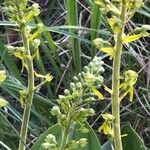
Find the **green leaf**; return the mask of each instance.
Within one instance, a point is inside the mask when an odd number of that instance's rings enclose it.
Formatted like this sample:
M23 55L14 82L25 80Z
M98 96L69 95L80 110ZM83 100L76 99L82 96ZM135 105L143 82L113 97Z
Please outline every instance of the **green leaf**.
M90 129L89 130L89 132L87 133L82 133L82 134L78 132L78 131L74 129L74 133L73 131L70 135L70 137L73 139L85 138L87 139L87 143L88 143L86 147L85 146L84 150L101 150L101 146L98 139L95 134L94 132L88 124L86 124L86 128ZM39 137L35 143L31 148L30 150L46 150L41 146L42 142L43 144L46 136L46 135L51 134L55 135L58 142L59 144L61 140L61 126L58 124L55 125L51 127L47 130Z
M6 149L7 150L11 150L8 146L1 141L0 140L0 145Z
M92 6L91 7L91 11L92 9L90 24L90 28L93 29L99 30L102 18L101 11L99 9L99 5L94 2ZM98 32L91 32L91 41L92 41L97 38L98 38L99 35ZM93 59L96 54L96 47L93 45L91 45L91 55ZM98 19L95 19L96 18Z
M68 25L71 25L78 26L79 22L78 24L78 12L77 1L73 0L66 0L66 5L67 15L67 19ZM75 69L76 72L80 72L81 70L81 47L80 40L73 38L69 39L71 40L71 44L70 42L71 47L73 60ZM75 30L74 29L70 29L69 32L71 33L75 33ZM75 17L72 17L73 16Z
M128 136L124 136L122 137L123 145L123 150L146 150L146 146L145 148L144 143L143 141L131 126L132 125L129 124L125 125L122 129L122 135L128 134L126 135Z
M113 150L109 141L108 141L102 145L102 150Z

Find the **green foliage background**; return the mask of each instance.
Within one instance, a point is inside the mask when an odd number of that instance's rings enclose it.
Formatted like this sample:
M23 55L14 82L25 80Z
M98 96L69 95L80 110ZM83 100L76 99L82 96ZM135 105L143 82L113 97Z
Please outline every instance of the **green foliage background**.
M47 30L38 37L41 39L42 43L40 47L40 54L39 61L37 58L35 61L36 70L43 74L49 73L50 71L54 78L52 82L41 89L36 94L35 93L30 122L29 129L30 134L28 140L29 146L33 143L35 138L39 136L43 131L56 122L55 118L51 116L50 111L51 107L55 104L55 100L59 94L61 94L64 88L68 87L72 77L85 65L88 63L95 54L102 57L105 63L106 70L104 76L106 85L111 86L111 61L101 52L97 52L91 41L97 37L100 37L107 40L111 35L111 31L104 17L100 13L99 9L92 5L93 1L92 0L78 1L76 11L72 12L69 12L72 4L67 5L67 1L59 0L37 0L41 7L42 12L39 18L35 19L32 25L37 22L43 22ZM20 45L20 39L18 33L10 22L8 22L2 9L3 5L2 6L3 1L1 0L0 5L1 9L0 20L0 69L5 69L9 76L0 88L0 95L9 101L8 109L0 109L0 140L13 150L17 149L18 138L18 133L15 132L20 130L20 128L22 117L22 110L20 107L18 91L26 87L26 78L25 73L21 74L21 62L8 55L4 45L10 43L16 45ZM132 126L144 140L147 147L150 147L150 102L150 58L149 37L138 40L138 41L130 45L125 45L122 57L122 72L128 68L139 71L139 77L138 82L135 88L135 96L132 104L127 101L129 100L124 100L121 107L121 121L123 126L128 120L132 125ZM93 107L96 111L96 115L89 120L90 125L92 126L103 144L106 140L102 134L96 132L102 121L101 114L105 111L110 112L110 99L104 101L96 103ZM147 0L144 7L139 10L138 11L133 19L126 25L126 32L138 25L145 24L150 24L149 17L150 19L150 4ZM76 17L67 18L66 11ZM93 22L93 18L97 18L97 22ZM108 93L103 92L105 96L109 96ZM69 39L71 36L71 44ZM77 47L74 43L78 43Z

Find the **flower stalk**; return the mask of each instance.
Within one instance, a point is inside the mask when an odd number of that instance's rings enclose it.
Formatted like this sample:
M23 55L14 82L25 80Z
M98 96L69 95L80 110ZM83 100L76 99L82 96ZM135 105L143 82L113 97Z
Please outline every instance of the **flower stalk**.
M59 95L59 97L58 101L59 105L58 106L54 106L51 111L52 115L56 116L57 118L58 123L61 127L61 140L60 145L59 145L55 136L56 135L50 135L46 138L44 143L42 144L45 149L52 150L61 150L72 149L70 150L82 149L86 146L87 142L87 138L82 138L74 140L69 137L70 133L76 125L78 131L82 133L86 133L89 131L86 127L86 122L88 117L93 116L96 112L91 108L88 106L96 101L96 97L99 97L99 95L102 95L98 90L101 86L103 82L103 78L100 74L105 70L102 66L103 62L100 57L94 57L94 59L88 65L83 68L83 71L76 76L73 77L73 82L70 83L70 89L65 89L64 91L64 95ZM54 138L52 139L54 140L49 140L49 136Z
M25 106L23 115L23 119L21 128L20 137L21 138L19 142L19 146L18 150L25 150L25 146L24 143L26 143L27 135L27 133L29 121L31 109L33 99L34 91L34 72L33 61L30 51L29 42L26 29L26 26L23 26L21 30L22 39L23 41L23 45L26 51L28 57L26 58L28 74L28 81L27 98Z
M104 86L106 91L110 93L111 94L112 106L112 115L114 118L114 120L110 122L113 129L109 128L106 118L103 124L99 129L99 131L103 130L104 134L110 135L108 137L108 138L112 137L114 142L115 150L122 150L121 132L120 125L120 103L123 98L128 95L129 95L129 99L132 103L134 91L133 90L133 85L136 83L138 75L136 71L130 70L124 72L122 77L120 72L121 58L122 51L124 43L125 44L130 43L134 41L140 39L138 38L149 36L148 30L147 26L138 27L126 35L124 31L126 23L130 20L136 11L136 10L143 6L144 4L143 0L120 0L116 1L104 0L95 0L96 3L100 5L100 9L101 11L106 17L111 29L112 29L114 36L115 46L114 46L109 42L100 38L95 39L93 42L99 50L107 54L110 58L110 60L113 59L112 78L112 89L107 88L104 84ZM120 78L123 77L124 81L124 82L120 83ZM113 132L109 131L113 130Z
M68 119L67 125L64 129L63 127L62 135L63 133L60 147L60 150L64 150L66 145L68 141L69 132L71 124L71 119L69 114Z
M112 82L112 114L114 117L115 118L114 123L114 140L115 150L122 150L121 132L120 125L120 100L119 95L120 77L120 72L121 56L123 45L123 40L122 42L124 32L124 28L126 19L125 17L126 13L126 8L124 3L122 0L121 12L120 19L122 22L122 27L120 31L119 33L118 31L116 38L116 42L114 50L115 51L113 63L113 67Z
M43 24L39 23L32 31L32 29L28 24L32 19L40 14L39 4L35 3L34 3L30 6L28 6L28 0L8 0L4 2L5 10L8 16L10 21L15 23L16 24L18 28L23 42L22 46L17 47L11 46L13 45L8 45L7 48L8 49L10 54L12 54L18 58L22 61L22 72L25 68L27 73L28 79L27 85L28 85L26 89L19 91L20 97L20 102L23 109L24 107L23 117L20 134L20 139L19 143L18 150L25 150L26 146L25 145L27 140L27 136L29 121L34 93L37 87L41 86L47 82L49 82L52 80L52 76L50 74L44 75L46 76L39 74L35 73L34 68L33 60L34 58L37 54L36 52L40 44L40 40L36 37L42 32L43 28ZM44 79L40 84L35 86L34 77L40 78ZM34 49L31 53L30 47L30 43Z

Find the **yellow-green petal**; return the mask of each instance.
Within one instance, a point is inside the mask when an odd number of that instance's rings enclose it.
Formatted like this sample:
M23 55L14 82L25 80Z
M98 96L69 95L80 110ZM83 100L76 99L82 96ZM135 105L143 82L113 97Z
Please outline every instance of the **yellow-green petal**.
M104 98L104 97L96 88L92 87L92 90L95 95L101 100L105 99Z
M0 99L0 107L5 107L8 103L5 99L1 98Z
M5 70L0 70L0 85L6 78L6 74Z

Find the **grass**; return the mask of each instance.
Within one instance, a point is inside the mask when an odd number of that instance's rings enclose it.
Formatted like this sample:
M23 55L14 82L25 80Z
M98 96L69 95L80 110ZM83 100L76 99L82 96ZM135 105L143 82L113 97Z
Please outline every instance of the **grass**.
M92 10L91 13L91 17L90 28L92 29L99 30L101 21L101 13L99 9L99 4L98 6L95 2L91 7L92 7L91 10ZM96 54L96 47L92 45L91 48L91 57L93 58ZM98 33L96 32L91 32L91 41L92 41L97 38L98 38ZM96 18L98 19L95 19Z
M110 87L110 83L111 79L110 74L111 72L110 61L101 54L103 53L97 52L91 41L97 37L101 37L102 36L107 39L106 33L110 34L110 29L102 16L103 19L99 19L95 20L94 18L101 18L101 14L96 4L93 4L92 0L81 1L82 6L76 1L68 0L65 5L62 0L54 0L50 1L47 1L47 5L40 4L43 11L40 17L43 22L47 25L46 30L40 37L42 43L39 51L40 55L39 59L35 61L36 69L41 73L46 74L46 72L50 72L54 77L52 83L45 86L44 89L40 89L34 96L33 105L31 115L31 119L29 127L30 136L28 138L29 146L32 142L31 141L42 133L47 128L55 122L55 120L50 114L50 108L55 104L55 100L59 94L61 94L64 88L67 87L72 75L80 71L83 65L87 63L94 55L98 55L104 58L107 67L105 76L107 85ZM139 74L139 80L135 88L136 94L134 98L134 102L130 104L125 100L121 107L122 125L129 121L140 135L142 136L147 146L150 147L150 130L149 128L150 124L149 115L150 111L149 76L150 69L149 68L149 47L148 49L149 37L138 41L129 47L127 44L124 48L124 52L122 58L122 71L128 68L133 68L138 71L141 70ZM0 109L2 121L1 124L6 127L5 133L0 129L0 143L3 150L6 146L15 150L16 148L16 144L19 139L17 132L21 123L22 117L22 112L20 108L18 91L26 87L26 76L20 73L20 64L15 61L5 50L3 43L13 43L6 38L6 32L2 30L4 25L8 30L12 24L1 19L0 25L1 27L1 34L0 39L5 42L0 43L0 67L7 70L7 72L10 76L0 88L1 96L5 97L10 103L10 104L6 110ZM107 101L103 102L101 106L98 102L93 106L96 111L96 116L90 119L90 121L96 132L102 120L101 115L104 110L110 113L110 100L107 93L105 92L106 97L108 97ZM149 2L145 7L138 11L135 17L129 25L128 25L126 30L130 30L131 27L144 23L149 24ZM10 130L14 131L13 133L15 136L14 142L12 142L12 137L8 137ZM79 18L79 15L83 10L84 12L82 18ZM85 31L81 36L78 34L80 30ZM73 57L73 61L68 67L67 64ZM94 32L100 29L100 23L103 30L99 32ZM59 82L60 84L58 91L56 93L56 88ZM105 141L104 137L98 133L102 140ZM79 19L82 21L82 26L79 26ZM10 29L7 36L11 36ZM58 17L53 17L55 13ZM54 7L50 7L52 3ZM0 15L4 15L2 11ZM19 40L18 38L17 44L19 44ZM50 17L43 17L47 15ZM62 77L62 83L60 81ZM5 123L6 120L7 126Z
M78 23L78 12L77 1L73 0L67 0L66 3L67 17L67 21L68 25L72 26L76 26L80 25ZM81 48L80 41L78 39L72 38L71 39L71 51L74 63L75 70L76 72L80 72L81 70ZM70 29L70 33L75 33L75 30L74 29Z

